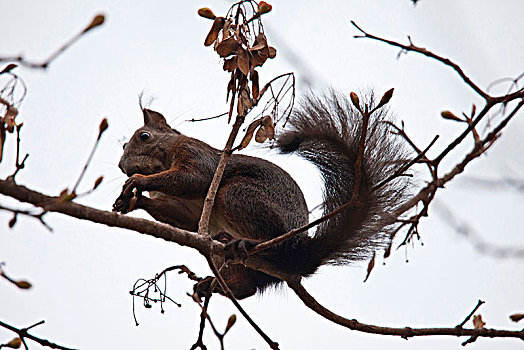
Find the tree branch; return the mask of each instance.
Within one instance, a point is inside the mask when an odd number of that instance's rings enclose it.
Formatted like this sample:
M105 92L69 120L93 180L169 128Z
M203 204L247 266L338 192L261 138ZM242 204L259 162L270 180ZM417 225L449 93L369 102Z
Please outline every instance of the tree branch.
M323 306L314 299L300 283L287 281L287 284L297 295L305 305L321 316L331 321L349 329L367 333L376 334L398 336L405 339L412 337L423 336L435 336L437 335L481 337L498 338L516 338L524 340L524 330L518 331L491 329L487 328L479 329L467 329L459 327L445 328L416 328L406 327L400 328L388 327L384 327L361 323L355 319L348 319L334 313Z

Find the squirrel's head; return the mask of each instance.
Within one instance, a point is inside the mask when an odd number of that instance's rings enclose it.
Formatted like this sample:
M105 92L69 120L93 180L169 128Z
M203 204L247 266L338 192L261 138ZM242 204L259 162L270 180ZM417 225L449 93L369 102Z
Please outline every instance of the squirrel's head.
M172 157L173 141L181 134L167 124L166 120L162 114L148 109L143 109L144 125L135 132L128 142L124 144L124 152L119 163L119 167L126 175L131 176L134 174L148 175L158 173L169 169L171 164Z

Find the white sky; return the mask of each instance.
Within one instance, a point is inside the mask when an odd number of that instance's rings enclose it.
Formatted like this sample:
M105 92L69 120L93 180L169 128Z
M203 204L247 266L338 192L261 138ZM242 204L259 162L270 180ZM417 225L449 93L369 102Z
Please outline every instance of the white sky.
M26 168L18 175L18 183L54 195L74 184L96 137L99 121L106 116L110 124L82 185L87 189L100 174L106 178L96 193L78 202L109 210L126 177L116 168L121 152L121 140L142 124L136 96L143 90L155 99L151 107L162 112L177 129L221 149L229 132L224 120L193 124L182 121L196 117L217 115L227 109L224 101L228 74L222 71L218 56L202 44L211 22L196 16L198 7L208 6L221 15L229 8L226 1L19 1L0 0L0 55L26 54L29 59L41 60L88 23L96 13L105 12L108 21L57 59L46 72L18 69L29 88L18 122L23 120L22 151L30 153ZM440 111L469 112L472 103L482 103L447 67L413 53L396 60L398 50L376 42L352 39L357 32L349 23L351 19L372 33L403 41L409 33L415 43L455 60L482 88L500 77L515 77L524 71L524 42L522 38L523 1L439 1L421 0L415 8L410 1L273 1L273 11L264 18L269 41L279 52L260 72L262 83L283 72L297 71L299 94L307 90L304 80L309 79L315 92L331 86L346 92L374 87L379 94L394 86L395 93L391 106L415 142L424 147L436 134L440 134L434 154L460 132L456 124L439 118ZM184 263L201 276L209 274L204 259L191 250L138 234L50 214L46 218L55 231L49 234L37 221L20 217L13 231L6 226L11 215L0 211L0 261L6 262L5 270L14 277L30 279L35 288L23 292L0 280L0 320L22 328L45 318L46 324L35 329L34 334L66 346L84 349L188 349L198 337L199 308L185 296L192 284L176 274L167 276L169 295L184 306L167 305L163 316L157 304L150 310L138 307L139 328L134 326L129 291L137 278L150 278L167 266ZM520 329L507 318L511 313L524 310L524 260L495 258L476 252L471 242L444 225L434 205L420 226L423 244L395 251L384 267L380 262L364 285L365 264L339 268L324 268L304 284L322 304L349 318L384 326L454 326L462 321L479 299L487 301L480 311L489 328ZM452 209L489 242L507 246L524 246L521 218L524 209L522 194L509 188L491 189L473 187L465 177L501 178L505 176L524 178L522 137L524 126L520 119L513 121L495 146L438 196L438 204ZM459 348L465 338L431 337L408 340L354 332L327 322L301 304L286 288L243 301L246 310L282 349L378 348L429 349ZM311 206L319 203L318 180L301 161L271 157L297 178ZM263 349L268 347L240 316L226 340L226 349ZM231 313L239 314L228 300L213 299L210 314L221 329ZM521 341L479 339L470 349L522 349ZM13 172L14 138L10 134L0 171L1 179ZM219 348L210 332L205 338L209 349ZM0 328L0 343L10 339L12 334ZM0 196L0 205L19 206L16 202ZM247 148L246 153L272 157L269 153ZM421 168L419 184L426 175ZM288 58L298 55L301 63ZM30 349L41 348L31 341Z

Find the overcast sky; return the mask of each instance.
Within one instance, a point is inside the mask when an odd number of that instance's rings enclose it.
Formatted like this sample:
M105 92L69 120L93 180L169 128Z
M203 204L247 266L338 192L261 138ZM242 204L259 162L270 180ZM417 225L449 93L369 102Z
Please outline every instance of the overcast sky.
M31 60L42 60L101 12L107 16L105 25L90 33L52 63L46 72L17 68L29 88L17 121L22 122L22 151L30 154L26 167L18 176L18 183L54 196L74 184L95 140L101 118L108 117L109 125L81 187L87 190L98 176L104 175L104 183L91 195L78 202L109 211L126 178L117 167L123 140L142 124L137 95L141 92L154 99L150 107L164 114L173 127L222 149L229 131L225 119L189 124L186 119L216 115L226 111L225 90L229 75L222 71L219 57L202 43L212 22L196 16L198 7L209 6L218 14L226 13L227 1L16 1L0 0L0 56L23 54ZM369 32L405 42L409 34L415 43L456 61L483 89L498 78L519 76L524 70L524 42L522 38L523 1L420 1L415 8L409 0L385 1L273 1L273 11L263 17L269 42L278 49L277 59L267 62L259 72L262 83L283 72L296 71L299 96L309 89L320 91L333 87L347 93L372 87L380 94L395 87L391 108L416 143L425 147L437 133L441 136L434 149L433 155L461 132L456 123L440 119L440 111L469 112L473 103L483 103L447 66L411 53L396 60L398 50L380 43L351 37L358 32L349 24L352 19ZM470 179L524 178L523 118L513 120L497 144L440 193L420 227L422 241L395 251L383 266L381 259L367 282L362 284L367 264L323 269L304 284L323 305L344 316L380 326L452 327L461 322L480 298L487 303L479 309L489 328L522 329L508 320L509 314L524 310L524 260L512 258L501 259L477 251L473 242L446 225L445 210L451 210L483 240L501 246L524 246L521 218L524 208L522 193L508 187L480 187ZM22 328L45 318L46 324L35 329L33 334L76 349L188 349L198 337L199 308L184 294L192 289L190 281L175 274L168 276L169 296L184 306L166 305L163 316L157 304L148 310L138 306L139 328L134 324L130 291L137 278L150 278L167 266L185 264L201 277L210 274L203 258L192 250L139 234L51 214L45 217L54 230L51 234L35 220L21 217L12 231L6 225L12 214L0 212L0 257L8 274L31 281L35 288L23 292L0 280L0 320ZM282 349L379 349L457 349L465 338L433 337L406 340L351 331L326 321L302 305L293 292L283 288L241 302L252 317ZM248 147L243 153L269 157L290 172L304 190L310 207L320 203L320 182L312 168L293 158L275 158L271 153ZM226 349L266 349L266 344L241 316L226 339ZM227 299L216 297L209 312L221 330L231 314L238 312ZM474 349L522 349L521 341L481 339L467 347ZM10 134L0 169L0 179L13 172L15 138ZM218 343L209 331L205 339L209 349L218 348ZM26 207L0 195L0 205ZM0 328L0 344L14 335ZM450 157L455 161L470 147L470 143ZM416 182L423 184L426 174L420 167ZM30 342L30 349L41 348Z

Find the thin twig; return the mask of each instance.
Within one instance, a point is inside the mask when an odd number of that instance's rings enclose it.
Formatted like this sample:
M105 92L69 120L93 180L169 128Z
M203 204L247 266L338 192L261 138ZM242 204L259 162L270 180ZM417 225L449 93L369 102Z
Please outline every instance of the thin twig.
M28 333L29 330L46 322L43 320L28 327L19 329L4 322L0 321L0 326L18 334L27 350L27 345L25 342L25 338L29 339L43 346L55 349L68 350L74 350L74 349L59 345L51 342L45 339L40 338L32 335Z
M481 305L485 303L484 301L480 300L478 300L478 302L474 309L473 309L470 313L461 323L456 326L458 328L462 328L468 321L478 309Z
M33 62L26 59L22 56L6 57L0 57L0 62L17 62L24 66L35 69L47 69L52 62L61 54L64 52L89 31L96 27L102 25L104 21L104 16L99 14L94 17L89 25L85 27L82 31L73 36L72 38L67 41L48 57L47 59L40 63Z
M248 322L266 342L267 342L271 349L279 349L278 344L270 339L245 311L236 299L225 281L221 275L214 262L211 257L206 257L209 265L220 286L226 295L233 303Z

